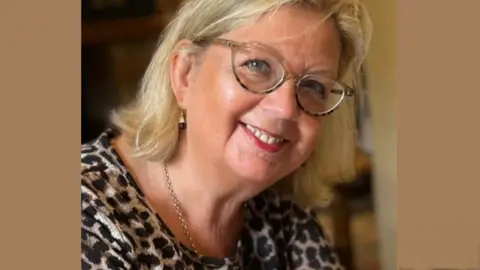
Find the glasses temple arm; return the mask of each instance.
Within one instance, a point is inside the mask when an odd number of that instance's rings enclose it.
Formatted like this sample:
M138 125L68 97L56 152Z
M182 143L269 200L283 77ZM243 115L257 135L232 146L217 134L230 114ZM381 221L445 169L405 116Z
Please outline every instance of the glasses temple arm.
M346 85L344 90L338 89L333 89L332 88L331 93L336 94L345 94L347 96L354 96L355 94L355 90L347 86Z

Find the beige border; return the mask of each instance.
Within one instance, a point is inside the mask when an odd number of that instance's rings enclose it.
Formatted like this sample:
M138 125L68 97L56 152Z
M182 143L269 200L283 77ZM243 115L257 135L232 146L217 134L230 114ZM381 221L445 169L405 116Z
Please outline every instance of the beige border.
M2 75L0 81L1 96L0 100L1 134L1 154L2 188L0 188L1 238L0 269L78 269L80 265L80 219L79 215L80 199L79 187L80 97L80 18L79 1L4 1L0 4L1 22L0 63Z
M478 1L431 1L399 1L398 26L398 70L396 78L398 129L398 246L397 269L480 269L480 225L478 206L480 206L478 164L479 139L478 122L478 70L480 42L474 34L478 32ZM78 176L78 156L80 136L79 114L80 110L80 12L78 2L60 1L32 1L26 6L13 1L7 1L2 4L2 30L1 54L3 75L0 84L2 91L2 165L3 185L1 198L2 226L2 269L26 269L30 268L73 269L79 267L79 216L75 209L79 209Z
M399 22L398 47L397 99L398 109L398 163L399 167L398 180L398 269L480 269L480 210L479 182L480 125L479 86L480 39L478 34L480 2L475 0L467 1L408 1L398 0L398 18Z

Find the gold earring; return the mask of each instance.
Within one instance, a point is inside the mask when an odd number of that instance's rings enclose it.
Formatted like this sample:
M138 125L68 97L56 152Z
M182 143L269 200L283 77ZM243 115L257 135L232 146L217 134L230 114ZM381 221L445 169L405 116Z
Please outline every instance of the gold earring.
M179 128L181 129L185 129L186 127L186 122L184 110L182 109L180 113L178 124L179 124Z

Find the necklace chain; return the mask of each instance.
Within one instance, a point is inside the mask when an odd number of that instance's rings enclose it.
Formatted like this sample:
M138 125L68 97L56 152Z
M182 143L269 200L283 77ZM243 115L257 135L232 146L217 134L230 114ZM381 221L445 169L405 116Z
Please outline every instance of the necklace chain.
M175 192L174 191L172 183L169 176L168 170L166 165L165 164L164 169L165 176L170 194L173 204L179 220L181 224L184 234L188 240L192 248L195 253L198 253L189 229L188 228L183 211L181 208Z
M166 164L165 163L164 170L165 176L170 195L176 212L179 220L181 224L184 234L188 240L194 252L198 254L196 247L190 232L188 228L186 220L184 215L183 210L180 206L177 196L173 188L173 187ZM243 269L242 265L238 265L233 268L234 269ZM240 263L242 263L241 261L240 259Z

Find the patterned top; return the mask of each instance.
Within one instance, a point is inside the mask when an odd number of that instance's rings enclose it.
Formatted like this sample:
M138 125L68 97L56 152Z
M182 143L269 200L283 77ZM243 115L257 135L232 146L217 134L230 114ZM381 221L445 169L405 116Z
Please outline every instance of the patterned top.
M246 203L245 212L245 224L239 241L236 258L213 258L199 255L175 239L171 231L150 206L143 193L110 143L116 134L113 130L107 130L95 140L82 146L81 153L81 261L82 269L249 269L288 270L313 269L330 270L343 268L339 263L314 215L300 208L290 200L281 198L272 191L267 190Z

